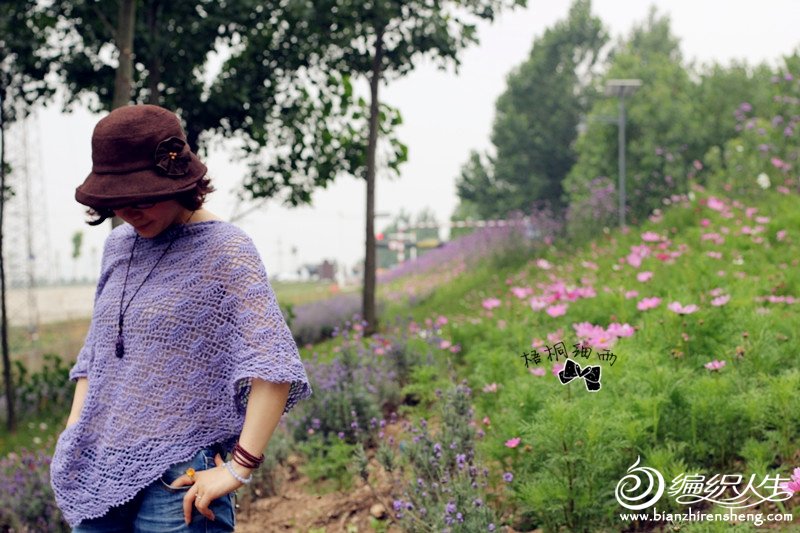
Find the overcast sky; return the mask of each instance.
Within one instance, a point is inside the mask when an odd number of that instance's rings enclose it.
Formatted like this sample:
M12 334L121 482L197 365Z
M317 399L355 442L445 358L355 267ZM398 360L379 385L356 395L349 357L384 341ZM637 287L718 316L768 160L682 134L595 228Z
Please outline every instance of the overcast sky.
M567 16L569 0L529 1L529 8L502 14L494 24L479 27L480 44L464 52L460 72L442 72L424 63L407 77L381 88L382 100L400 109L404 120L398 135L409 147L409 162L403 166L399 179L379 178L376 189L376 212L396 214L401 209L415 213L427 207L433 209L439 221L447 221L457 203L455 180L471 149L488 149L495 99L504 91L506 75L527 57L534 39L553 23ZM768 61L773 64L800 45L797 23L800 19L800 0L667 0L648 2L641 0L593 0L593 11L602 19L614 38L628 34L633 24L644 21L651 4L671 16L673 32L679 37L684 55L699 62ZM39 270L70 277L75 269L70 258L72 234L84 231L84 259L76 266L79 274L95 277L99 268L99 252L111 226L91 227L84 224L84 208L74 201L74 191L91 169L90 139L92 130L99 117L80 110L67 116L55 108L39 112L36 121L29 124L29 167L34 183L37 226L33 236L40 254L48 253L43 244L49 241L51 258L38 260ZM252 236L271 275L293 270L297 264L330 259L352 265L364 255L365 183L349 177L314 195L314 206L291 210L272 202L236 223ZM208 208L227 220L233 211L233 190L242 179L242 169L229 161L230 154L216 150L206 160L218 191L209 197ZM9 139L9 150L19 145L20 133ZM5 230L24 230L24 224L16 221ZM19 251L23 241L13 240ZM378 219L378 229L386 219Z

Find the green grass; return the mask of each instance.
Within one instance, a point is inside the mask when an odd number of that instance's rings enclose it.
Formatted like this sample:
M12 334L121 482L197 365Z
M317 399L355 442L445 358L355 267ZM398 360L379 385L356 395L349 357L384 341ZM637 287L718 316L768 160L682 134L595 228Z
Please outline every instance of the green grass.
M443 315L449 319L442 335L463 347L459 354L442 353L476 389L476 419L492 418L482 452L515 472L514 498L521 526L582 530L592 524L614 528L614 514L621 508L614 499L613 488L636 458L673 476L683 471L726 474L788 475L800 456L800 367L794 347L800 325L799 304L759 303L755 298L773 295L800 296L800 218L795 197L768 192L733 209L729 219L701 204L702 193L693 201L666 209L663 219L623 233L615 231L579 246L563 243L521 261L519 254L488 260L466 274L429 292L427 284L418 284L426 294L413 309L396 302L389 310L395 316L410 316L419 321ZM547 334L563 328L563 339L568 346L578 341L572 325L584 321L606 328L611 322L628 323L637 329L632 337L619 339L611 350L619 357L613 367L592 357L589 364L602 366L602 390L590 395L579 380L564 386L550 373L552 363L544 356L545 377L531 376L520 357L535 338L547 340ZM565 316L553 318L511 294L510 287L530 287L540 295L540 284L550 284L554 275L568 285L592 285L598 295L571 302ZM624 262L632 246L644 244L641 233L655 231L671 242L663 253L681 252L672 262L658 260L652 252L637 269ZM745 214L744 207L758 207L757 216L768 216L759 244L740 230L760 224ZM682 317L666 308L671 301L700 306L699 311ZM637 311L636 302L651 295L662 298L660 307L647 311ZM719 287L732 298L725 306L712 307L710 291ZM503 304L490 312L480 305L485 298L497 297ZM712 232L720 232L726 241L718 246L700 236ZM726 366L714 373L703 366L714 359L726 361ZM635 279L636 271L653 271L653 278L645 284ZM548 258L554 268L545 271L535 264L539 257ZM503 445L512 436L523 440L516 450ZM482 387L498 383L498 393L481 393ZM625 299L626 290L639 290L638 298ZM787 229L788 237L780 242L776 234ZM721 252L722 259L711 258L706 252ZM597 270L589 269L584 262L596 263Z
M342 292L333 282L274 282L272 286L277 298L281 305L292 305L296 306L332 297ZM345 290L344 292L350 292L358 290L358 287Z

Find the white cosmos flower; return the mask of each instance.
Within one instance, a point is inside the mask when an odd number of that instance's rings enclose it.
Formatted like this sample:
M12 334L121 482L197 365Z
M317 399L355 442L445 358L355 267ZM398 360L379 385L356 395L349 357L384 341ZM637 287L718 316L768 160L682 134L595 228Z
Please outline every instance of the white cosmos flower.
M770 187L771 183L769 178L767 174L762 172L762 173L758 175L757 180L756 180L758 185L763 189L767 189Z

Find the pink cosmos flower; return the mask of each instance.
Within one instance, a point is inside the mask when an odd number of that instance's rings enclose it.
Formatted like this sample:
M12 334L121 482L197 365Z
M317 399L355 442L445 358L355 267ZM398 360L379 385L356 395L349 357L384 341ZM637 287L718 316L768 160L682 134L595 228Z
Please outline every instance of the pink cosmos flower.
M720 288L716 288L709 291L709 295L713 297L718 297L723 295L724 293L724 289Z
M487 416L486 416L482 419L482 423L486 426L489 426L491 423L490 418Z
M724 244L725 238L720 235L721 234L714 232L706 233L701 236L701 240L706 241L704 240L709 240L718 245Z
M635 331L633 327L628 324L610 323L607 329L607 333L616 337L629 337L633 335Z
M583 322L581 323L574 323L573 326L577 336L581 339L587 339L598 336L606 332L602 327L594 325L588 322Z
M569 304L563 303L565 304L560 304L549 307L546 309L546 313L552 317L557 317L565 315Z
M486 393L496 393L498 389L498 387L497 383L490 383L492 384L488 384L483 387L483 392Z
M482 305L485 309L490 310L500 306L501 305L501 301L499 299L495 298L488 298L483 300Z
M707 206L711 209L720 212L724 211L726 208L724 202L717 198L712 196L708 198Z
M690 314L695 312L699 309L697 305L691 304L684 306L678 302L674 301L667 305L668 309L676 313L681 315Z
M443 316L439 315L441 316L438 316L435 322L436 327L440 327L447 324L449 322L448 321L447 317Z
M719 370L724 367L726 363L724 360L720 361L715 359L715 360L705 364L704 367L711 371L715 371Z
M460 345L458 344L457 344L450 347L449 350L452 353L459 353L461 349Z
M642 257L636 254L630 253L626 258L628 264L634 268L639 268L641 265L642 261Z
M530 301L531 308L535 311L540 311L545 308L548 304L546 300L540 297L533 297Z
M791 481L781 483L780 487L789 492L800 492L800 468L795 468L791 477Z
M652 309L659 306L661 302L661 298L655 297L645 298L641 300L637 304L637 309L641 311Z
M770 217L763 216L759 216L755 218L755 221L759 224L768 224L770 221Z
M505 442L505 446L509 448L515 448L520 444L521 440L518 436L514 438L510 439Z
M545 259L539 258L536 262L536 266L543 270L548 270L552 268L552 264L548 261Z
M541 348L545 346L545 341L541 339L537 338L534 338L531 343L531 347L535 349Z
M747 218L751 218L755 215L758 210L758 208L754 207L747 207L745 211L745 216L746 214Z
M583 261L582 264L583 267L589 269L593 270L597 270L599 268L597 264L593 262L587 261Z
M787 234L787 231L785 230L779 230L776 234L776 239L779 241L783 241L785 238Z
M548 333L547 337L548 341L552 343L556 343L560 341L564 338L564 332L563 328L559 328L558 330L554 332Z
M439 344L439 348L444 350L445 349L449 349L452 345L451 341L447 340L442 340Z
M711 222L708 218L705 218L701 220L701 225L702 227L706 227L710 226Z
M536 368L532 368L529 370L532 375L537 376L543 376L547 373L543 367L534 367Z
M634 290L629 290L631 291L626 291L624 296L625 296L626 299L630 299L635 298L639 295L638 291Z
M558 376L559 372L563 369L565 365L563 363L557 362L555 363L554 363L551 369L551 371L554 376Z
M521 299L525 298L533 293L533 289L529 287L514 287L510 290L517 298Z
M579 287L575 291L580 298L591 298L596 297L596 290L591 286L587 286L583 287Z
M616 337L608 332L603 330L602 332L588 339L587 342L588 345L597 350L601 350L610 349L614 345L616 341Z
M646 242L657 242L662 240L662 236L657 233L651 231L647 231L641 235L642 240Z
M716 307L720 307L726 304L727 304L730 299L730 295L724 295L713 299L711 302L711 305Z
M722 253L720 252L710 251L706 253L707 256L712 258L715 259L722 259Z
M645 271L637 274L637 280L640 282L645 282L649 281L652 277L653 273L649 271Z

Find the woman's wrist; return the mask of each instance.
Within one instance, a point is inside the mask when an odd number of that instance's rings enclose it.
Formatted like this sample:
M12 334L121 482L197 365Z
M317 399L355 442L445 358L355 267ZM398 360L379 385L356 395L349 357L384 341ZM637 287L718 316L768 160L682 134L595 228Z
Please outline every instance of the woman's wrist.
M246 478L250 476L253 470L253 469L248 468L241 465L234 460L230 461L231 465L236 473L241 477Z
M228 461L223 465L235 479L240 483L244 485L249 484L252 480L252 474L248 474L244 476L239 472L237 472L237 466L241 468L241 466L232 461Z

